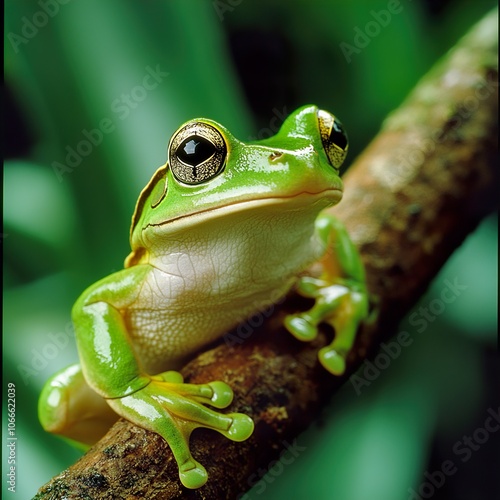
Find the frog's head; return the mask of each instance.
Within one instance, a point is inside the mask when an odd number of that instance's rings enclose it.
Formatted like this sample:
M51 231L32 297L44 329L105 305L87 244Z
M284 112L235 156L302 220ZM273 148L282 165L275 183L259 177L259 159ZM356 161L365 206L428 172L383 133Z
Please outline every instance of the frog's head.
M144 239L150 240L155 235L169 236L216 218L220 219L260 208L269 212L284 204L294 210L299 210L303 207L314 206L317 212L338 202L342 195L342 183L339 176L339 169L347 153L348 141L342 126L335 116L312 105L300 108L289 116L275 136L259 141L247 143L238 140L224 127L209 119L194 119L181 126L173 135L169 142L167 163L158 170L141 194L132 220L131 241L133 250L148 246Z

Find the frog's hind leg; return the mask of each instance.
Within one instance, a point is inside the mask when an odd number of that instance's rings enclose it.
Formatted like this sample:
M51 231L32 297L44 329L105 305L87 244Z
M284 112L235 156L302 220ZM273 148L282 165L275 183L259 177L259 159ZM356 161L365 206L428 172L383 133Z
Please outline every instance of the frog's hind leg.
M71 365L53 376L45 385L39 399L38 409L40 422L46 431L60 435L76 445L85 448L97 442L109 429L114 422L118 419L118 415L111 409L104 399L88 386L79 365Z

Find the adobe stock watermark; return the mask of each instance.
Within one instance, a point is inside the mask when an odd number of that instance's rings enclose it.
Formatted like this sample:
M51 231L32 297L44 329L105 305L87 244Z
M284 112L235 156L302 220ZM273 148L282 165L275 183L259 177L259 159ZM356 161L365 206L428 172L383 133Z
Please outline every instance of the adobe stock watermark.
M363 361L362 367L355 373L349 379L358 397L362 392L363 388L368 387L379 377L382 372L389 368L392 362L398 358L406 347L410 346L414 340L410 334L405 331L400 331L394 340L381 344L380 351L372 361L366 360ZM454 277L453 281L446 279L443 282L444 285L437 297L428 302L425 306L421 306L409 316L409 324L415 328L417 333L421 333L426 330L429 324L434 322L445 310L448 305L456 301L469 286L458 283L458 278Z
M60 12L60 6L68 4L71 0L40 0L36 3L40 8L30 18L23 16L21 19L22 24L20 30L20 34L9 32L7 37L11 44L15 53L19 53L21 45L26 45L49 23L50 19L55 17Z
M283 303L286 299L286 295L279 297L270 304L255 304L255 308L256 312L249 317L242 318L235 330L227 333L223 336L225 344L230 347L244 343L265 321L268 318L273 314L277 306Z
M425 306L419 307L418 311L413 312L409 317L409 322L411 326L415 327L417 333L421 333L426 330L429 324L434 322L445 310L447 305L455 302L457 298L461 295L463 291L467 290L469 286L458 283L458 278L455 277L453 282L448 279L444 279L444 287L441 291L438 297L432 300Z
M30 352L31 358L29 365L25 364L18 364L17 368L25 385L27 385L32 378L36 378L49 364L52 361L59 356L61 352L65 350L69 344L70 340L75 338L74 326L70 320L65 326L64 332L52 333L45 334L48 340L42 348L38 349L32 348Z
M244 0L213 0L212 5L218 16L221 22L224 21L224 17L227 12L233 12L237 6L239 6Z
M288 109L285 105L282 110L275 108L272 109L273 115L269 122L269 126L261 128L258 132L256 136L249 136L248 139L250 141L255 141L265 139L270 137L276 134L279 130L282 124L289 115Z
M17 481L17 467L18 463L17 458L18 441L16 425L17 414L16 413L16 387L14 383L10 382L7 385L7 389L6 393L7 397L6 412L6 418L7 428L3 435L5 435L6 447L9 450L5 453L6 459L6 465L7 489L12 493L16 493Z
M64 174L73 172L82 162L87 157L103 142L105 136L110 134L116 130L116 122L115 117L122 121L129 117L133 110L137 108L139 104L146 100L150 92L154 90L162 83L169 73L162 70L159 64L154 68L148 65L145 69L145 74L140 83L131 88L127 93L123 93L110 103L110 108L113 114L112 117L103 117L99 122L98 126L90 130L84 129L81 132L82 139L74 146L67 145L65 149L66 153L64 162L53 161L51 165L59 181L62 182Z
M441 128L435 129L425 140L415 143L411 151L403 151L399 155L393 169L384 172L384 178L390 185L395 187L406 181L415 174L420 166L425 162L427 157L435 151L437 146L442 143L449 134L455 131L479 108L481 101L489 98L495 91L498 86L498 82L492 74L487 77L479 80L475 86L473 94L466 96L457 108L448 125L446 131Z
M401 152L397 158L396 167L385 173L385 176L391 185L396 186L412 177L419 167L423 165L429 155L435 152L437 146L442 143L449 134L455 131L479 109L481 102L489 98L500 85L495 75L489 75L485 78L480 79L474 87L474 92L464 98L457 107L445 131L441 128L434 129L426 139L417 142L411 150Z
M358 54L370 44L372 40L378 36L382 31L382 29L387 27L392 20L393 16L403 12L403 6L399 0L389 0L385 9L377 11L373 10L370 11L371 20L367 22L363 28L356 26L353 28L354 32L354 36L352 43L340 42L339 46L347 62L351 62L354 54Z
M459 458L458 466L456 459L448 459L443 462L438 470L430 472L425 470L424 475L426 481L421 482L417 489L408 488L408 500L421 500L430 499L446 482L447 478L452 476L458 472L460 463L467 463L479 449L488 442L492 434L497 433L500 429L500 406L496 409L490 407L487 411L488 416L484 420L483 426L476 428L471 435L465 435L453 445L452 450L454 456Z
M268 485L274 482L276 478L280 476L288 465L292 464L307 448L297 444L296 438L291 445L286 440L282 442L283 448L278 459L270 462L266 468L259 468L256 473L250 475L247 482L250 487L255 487L255 491L251 492L260 495L266 490ZM237 500L248 500L252 497L247 493L237 495Z

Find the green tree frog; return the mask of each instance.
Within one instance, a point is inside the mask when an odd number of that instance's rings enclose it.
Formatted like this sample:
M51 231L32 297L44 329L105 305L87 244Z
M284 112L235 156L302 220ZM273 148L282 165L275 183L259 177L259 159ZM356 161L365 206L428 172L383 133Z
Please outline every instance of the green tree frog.
M343 189L338 171L347 153L348 139L337 117L310 104L291 113L275 136L256 142L242 143L220 124L208 119L195 119L181 126L169 140L167 163L159 168L140 195L132 220L131 251L125 261L125 268L92 285L76 301L72 313L81 363L54 375L44 386L39 403L39 417L45 429L87 446L96 442L119 416L161 435L169 444L177 462L181 481L187 488L198 488L207 481L206 469L191 456L189 441L191 432L198 427L212 428L233 441L245 441L253 432L253 420L244 414L218 412L229 405L233 396L231 388L220 380L198 385L185 383L177 369L194 353L261 309L267 307L296 287L299 293L316 300L312 309L285 317L285 327L297 338L306 342L316 337L319 322L329 323L336 330L333 342L319 351L319 361L333 374L342 374L360 322L367 316L368 304L363 265L343 226L333 217L321 212L340 201ZM304 270L317 259L323 261L323 275L318 278L304 276Z

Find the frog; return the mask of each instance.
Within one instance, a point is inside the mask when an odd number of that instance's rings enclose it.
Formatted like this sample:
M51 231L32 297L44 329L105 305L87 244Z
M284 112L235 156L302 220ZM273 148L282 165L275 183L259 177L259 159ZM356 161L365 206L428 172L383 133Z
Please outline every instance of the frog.
M284 318L284 326L297 340L306 342L315 339L322 324L331 325L335 333L332 341L318 351L318 361L335 377L343 374L359 327L368 315L368 297L364 265L343 224L326 209L340 202L344 190L339 171L348 151L348 137L338 117L314 105L305 105L289 115L274 136L250 142L239 141L228 129L211 119L197 118L184 123L170 136L166 160L140 194L132 218L130 237L131 251L125 260L124 268L90 286L74 303L72 315L80 361L58 372L47 381L39 398L39 418L43 428L85 448L94 445L120 416L161 436L169 444L177 464L180 481L186 488L197 489L207 482L207 470L191 454L190 435L198 427L211 429L238 443L251 437L254 421L245 413L222 411L232 403L233 391L225 381L208 381L199 385L185 382L179 370L187 361L246 319L278 302L292 291L314 300L307 311L292 311ZM307 270L316 262L321 263L322 274L314 276Z

